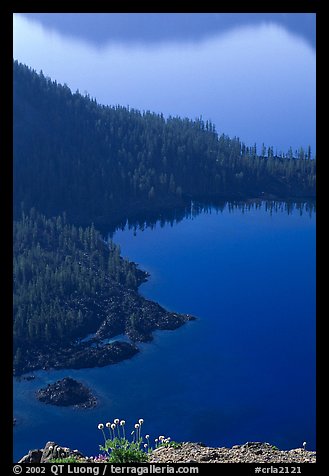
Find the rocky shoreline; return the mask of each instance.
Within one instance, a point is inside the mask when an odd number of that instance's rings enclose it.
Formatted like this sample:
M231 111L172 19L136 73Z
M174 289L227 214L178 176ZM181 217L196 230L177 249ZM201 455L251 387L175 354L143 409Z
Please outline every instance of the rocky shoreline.
M75 369L101 367L119 362L126 359L130 358L134 355L139 352L138 348L134 345L127 342L116 341L110 344L95 346L90 342L77 345L72 344L65 347L48 347L47 349L33 352L30 352L28 361L22 371L23 373L37 370L62 369Z
M101 367L117 363L130 358L140 351L135 343L152 341L153 337L152 333L157 330L174 330L191 320L196 320L194 316L167 311L157 303L144 298L136 291L119 287L118 294L104 301L99 296L99 305L104 311L105 317L100 320L96 329L90 329L90 332L94 333L94 337L88 341L74 341L62 347L59 343L52 345L42 346L41 342L38 348L32 348L26 351L25 362L18 368L14 368L14 376L20 377L29 372L37 370L62 369L75 369ZM123 334L128 338L129 342L117 340L110 343L103 342Z
M206 446L200 443L185 442L175 446L159 447L151 452L149 463L159 464L174 463L272 463L297 464L304 463L316 463L316 452L300 448L288 450L280 450L271 444L262 442L248 442L242 445L235 445L231 448L219 447L215 448ZM99 462L93 457L86 457L80 451L67 448L59 445L54 442L48 442L43 449L30 450L27 455L21 458L17 463L46 463L55 458L64 457L74 457L83 463Z
M44 403L59 406L73 406L77 408L93 408L97 403L96 397L92 394L90 389L70 377L66 377L52 384L48 384L47 387L37 390L36 395L38 400Z

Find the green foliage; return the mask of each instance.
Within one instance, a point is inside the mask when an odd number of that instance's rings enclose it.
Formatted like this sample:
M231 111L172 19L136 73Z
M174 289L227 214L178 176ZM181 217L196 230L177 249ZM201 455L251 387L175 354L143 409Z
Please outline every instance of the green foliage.
M32 350L53 345L67 345L96 331L110 309L109 328L118 333L128 332L136 338L149 334L154 323L149 313L146 320L141 305L132 313L128 290L136 290L146 276L134 264L121 257L120 248L112 243L107 246L93 225L82 228L81 223L108 223L112 220L121 220L129 213L144 213L185 204L192 199L205 200L273 196L286 197L315 197L316 161L311 159L311 148L280 154L274 153L273 147L262 147L262 155L257 155L256 144L249 148L237 138L219 135L210 121L184 119L135 110L119 106L105 107L78 93L73 94L66 85L61 85L15 61L14 66L14 292L14 369L22 368Z
M82 223L105 223L113 215L121 216L128 213L158 209L165 206L169 208L184 203L187 199L240 198L260 197L264 194L270 194L282 198L315 196L316 161L311 159L311 149L289 150L287 154L274 152L273 147L262 147L262 153L258 156L256 144L249 148L236 137L230 138L224 134L219 135L210 121L183 119L176 117L165 118L161 115L118 106L113 107L98 105L96 101L77 93L73 94L67 86L58 84L15 61L14 66L14 206L15 216L19 216L21 202L25 203L26 210L34 206L47 215L60 215L65 209L70 220L78 220Z
M118 463L147 462L149 453L153 452L150 442L150 435L142 436L142 428L144 423L144 419L139 419L130 435L132 440L130 442L126 436L125 429L125 420L115 419L113 423L109 422L104 426L101 422L98 426L98 429L102 432L104 440L104 445L100 445L100 449L106 453L107 458L107 462ZM155 447L157 448L161 446L170 446L177 448L181 446L178 442L170 442L170 438L166 438L163 436L158 436L160 437L155 439Z
M108 302L121 292L121 288L136 290L138 286L145 277L135 264L120 257L120 249L112 242L106 244L93 226L82 228L67 224L65 215L52 218L47 218L32 209L27 215L24 211L20 220L14 221L13 230L14 241L13 245L14 317L14 368L19 369L24 363L26 349L38 348L42 345L56 344L65 345L88 334L96 331L99 324L105 318ZM125 328L125 321L116 325Z
M104 446L100 446L100 449L108 454L108 462L115 463L148 462L148 455L141 448L141 442L130 442L124 438L119 438L115 438L106 440Z
M168 441L167 441L160 444L159 446L171 447L175 449L177 449L181 447L182 445L182 443L174 441L170 441L172 440Z
M131 433L131 441L128 440L125 433L125 420L116 419L113 423L107 422L104 429L104 424L98 424L98 429L102 432L104 440L104 445L100 445L100 449L106 453L108 462L115 463L148 462L148 452L150 451L149 442L149 434L146 438L148 443L144 442L141 434L141 430L144 420L140 418L139 422L134 425L134 429ZM105 430L109 436L106 435Z

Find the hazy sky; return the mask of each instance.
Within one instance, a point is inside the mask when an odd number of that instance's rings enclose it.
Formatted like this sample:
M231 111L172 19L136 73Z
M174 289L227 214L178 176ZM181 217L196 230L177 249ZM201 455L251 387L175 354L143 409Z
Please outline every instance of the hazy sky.
M263 23L275 23L304 38L315 48L316 36L316 29L315 14L291 13L181 13L120 13L112 14L68 13L64 14L58 13L28 13L25 17L37 21L45 26L62 34L86 40L95 45L103 45L111 41L143 43L171 41L197 41L226 32L232 28Z
M215 18L209 17L209 31L206 35L204 14L194 14L192 24L200 34L191 35L191 24L185 27L186 40L181 33L178 39L175 19L179 14L174 14L166 32L163 14L145 15L141 16L124 14L97 14L93 16L76 16L77 24L72 28L74 16L66 14L43 14L44 18L27 15L15 14L14 19L14 58L62 83L66 82L73 91L87 92L103 104L120 105L185 117L210 119L215 123L217 132L239 137L247 144L272 145L280 151L310 145L315 151L315 44L312 40L315 15L293 16L293 29L287 29L288 21L275 21L271 15L267 19L256 22L230 20L225 26L221 17L217 18L217 23L221 20L221 29L213 26ZM144 27L144 34L138 36L137 19ZM107 21L110 33L106 41L104 34ZM95 35L97 23L102 34ZM159 35L155 35L155 26L159 24ZM127 30L128 23L136 25ZM201 27L197 30L198 16Z

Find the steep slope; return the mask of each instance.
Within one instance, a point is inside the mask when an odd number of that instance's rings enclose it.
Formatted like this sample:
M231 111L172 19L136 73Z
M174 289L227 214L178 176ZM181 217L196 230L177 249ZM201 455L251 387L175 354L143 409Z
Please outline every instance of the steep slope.
M294 158L291 152L279 157L274 155L272 147L258 155L256 145L248 147L237 138L231 139L223 134L219 136L210 121L171 118L166 119L161 115L120 107L105 107L78 93L72 93L66 85L60 85L22 65L14 62L14 207L16 215L20 213L21 202L28 209L33 206L47 214L61 214L64 210L71 221L89 224L107 223L115 216L122 216L137 211L146 211L179 205L191 199L272 197L290 198L315 196L315 162L301 149Z

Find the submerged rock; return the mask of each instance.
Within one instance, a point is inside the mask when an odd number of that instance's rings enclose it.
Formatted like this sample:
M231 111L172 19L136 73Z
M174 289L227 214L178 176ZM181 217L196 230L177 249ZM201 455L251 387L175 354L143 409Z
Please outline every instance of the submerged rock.
M35 379L35 376L33 375L26 375L28 376L23 376L22 378L23 380L30 381Z
M69 377L67 377L52 384L48 384L48 386L42 389L39 389L36 393L38 400L45 403L60 406L75 406L81 408L87 408L94 407L97 402L96 398L92 394L89 388L85 387L84 385Z

